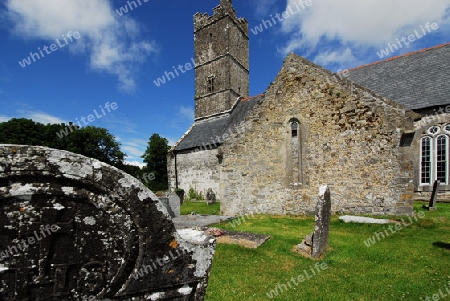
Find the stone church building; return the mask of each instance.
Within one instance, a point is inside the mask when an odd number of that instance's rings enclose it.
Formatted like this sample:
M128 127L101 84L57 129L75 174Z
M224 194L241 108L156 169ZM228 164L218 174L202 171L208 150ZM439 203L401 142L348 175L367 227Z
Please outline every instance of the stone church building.
M188 191L191 187L205 194L210 187L221 201L222 214L233 215L252 213L291 214L308 214L313 212L320 185L328 184L332 192L332 212L379 214L411 214L413 199L428 198L435 179L441 182L441 198L447 196L445 191L450 191L449 170L450 110L450 43L382 61L336 74L292 53L285 59L282 69L264 93L255 97L249 97L249 37L247 20L237 17L231 0L221 0L212 15L198 13L194 16L195 92L195 122L170 151L168 158L169 184L171 191L178 187Z

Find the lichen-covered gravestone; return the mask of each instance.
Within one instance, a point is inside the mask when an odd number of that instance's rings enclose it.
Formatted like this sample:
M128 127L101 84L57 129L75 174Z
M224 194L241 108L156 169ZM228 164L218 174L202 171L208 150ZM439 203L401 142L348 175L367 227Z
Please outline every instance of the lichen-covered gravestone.
M297 251L299 252L316 258L321 256L325 252L328 247L329 232L331 213L331 200L329 187L325 185L320 187L319 192L318 201L315 208L315 227L313 233L306 236L302 243L297 246Z
M0 145L0 300L199 300L203 300L215 245L213 238L192 230L184 233L177 232L165 208L154 194L139 181L119 170L96 160L68 152L41 147Z
M328 247L329 231L330 226L331 210L331 200L329 187L325 185L320 187L319 192L318 201L316 205L315 222L315 227L312 240L312 257L319 257L325 252Z

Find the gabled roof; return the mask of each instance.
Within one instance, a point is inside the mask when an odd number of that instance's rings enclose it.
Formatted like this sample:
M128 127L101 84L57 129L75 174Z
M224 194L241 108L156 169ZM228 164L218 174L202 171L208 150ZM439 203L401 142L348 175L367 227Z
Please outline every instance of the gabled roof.
M217 136L222 137L224 133L229 133L246 117L248 112L253 108L255 104L262 102L264 99L264 95L262 94L257 96L240 100L236 106L229 115L226 115L222 117L213 118L205 120L196 121L192 127L178 143L174 148L175 151L179 151L191 149L207 145L212 147L214 143L221 144L224 142L221 138L216 138Z
M446 43L438 46L413 52L349 70L349 74L348 79L396 102L404 106L408 109L421 109L434 106L450 104L450 43Z

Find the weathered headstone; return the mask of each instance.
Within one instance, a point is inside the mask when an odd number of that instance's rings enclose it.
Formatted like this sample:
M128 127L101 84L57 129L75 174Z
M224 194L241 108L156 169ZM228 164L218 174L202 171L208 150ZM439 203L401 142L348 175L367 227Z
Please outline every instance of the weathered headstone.
M180 217L180 200L179 196L175 193L171 193L167 195L159 198L159 200L163 203L167 210L169 214L172 218L179 217Z
M439 191L440 181L438 180L436 180L433 185L433 189L430 200L428 208L429 212L430 211L436 210L436 204L438 189Z
M297 246L297 251L304 254L309 255L316 258L321 256L325 252L328 247L329 229L330 225L331 211L331 200L329 187L325 185L320 187L319 192L318 201L315 208L315 227L313 233L306 236L302 243Z
M170 207L174 213L176 218L180 216L180 208L181 202L179 196L175 193L171 193L168 198Z
M169 300L203 300L216 241L199 231L177 232L165 208L155 195L139 181L119 170L94 159L64 151L40 147L8 145L0 145L0 300Z
M207 199L207 205L214 204L216 201L216 196L212 189L210 187L207 191L206 197Z
M325 252L328 247L329 230L330 226L331 210L331 200L329 187L325 185L320 187L318 201L316 205L315 222L315 227L312 242L312 257L319 257Z

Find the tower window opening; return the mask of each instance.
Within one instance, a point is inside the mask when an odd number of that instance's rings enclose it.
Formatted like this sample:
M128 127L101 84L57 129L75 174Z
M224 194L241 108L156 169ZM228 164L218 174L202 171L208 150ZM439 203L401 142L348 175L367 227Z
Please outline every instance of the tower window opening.
M208 76L208 92L211 93L215 91L215 85L214 87L215 78L214 76L210 76L209 78Z

